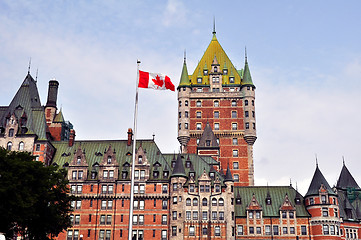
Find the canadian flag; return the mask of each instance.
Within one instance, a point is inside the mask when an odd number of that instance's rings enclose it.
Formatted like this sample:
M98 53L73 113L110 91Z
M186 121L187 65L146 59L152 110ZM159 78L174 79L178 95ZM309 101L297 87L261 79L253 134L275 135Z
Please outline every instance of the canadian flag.
M155 73L144 72L139 70L139 82L138 87L141 88L150 88L158 90L164 90L168 89L172 91L175 91L175 87L171 81L169 77L163 74Z

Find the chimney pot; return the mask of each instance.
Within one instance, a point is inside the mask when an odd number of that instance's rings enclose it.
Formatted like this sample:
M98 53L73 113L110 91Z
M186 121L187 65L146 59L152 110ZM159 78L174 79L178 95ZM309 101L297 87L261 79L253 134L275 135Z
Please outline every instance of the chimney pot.
M131 128L129 128L127 133L128 135L127 147L128 145L129 147L132 143L132 140L133 132Z
M74 145L75 138L76 134L75 136L75 130L73 129L71 129L70 132L68 146L71 147Z

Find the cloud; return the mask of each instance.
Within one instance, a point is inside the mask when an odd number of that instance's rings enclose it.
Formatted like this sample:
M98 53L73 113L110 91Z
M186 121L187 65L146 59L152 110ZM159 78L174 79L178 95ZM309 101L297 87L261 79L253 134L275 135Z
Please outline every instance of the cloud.
M166 7L164 11L162 23L167 27L171 27L173 25L182 25L186 23L187 10L182 1L176 0L168 0L167 3Z

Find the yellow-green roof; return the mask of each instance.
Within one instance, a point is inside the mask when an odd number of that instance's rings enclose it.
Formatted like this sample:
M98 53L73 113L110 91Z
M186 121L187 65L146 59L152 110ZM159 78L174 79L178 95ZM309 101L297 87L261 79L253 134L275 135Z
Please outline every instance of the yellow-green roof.
M227 66L228 71L229 75L223 75L223 84L229 84L229 80L228 77L232 71L234 78L234 84L241 84L241 77L235 67L230 60L220 44L217 39L215 33L214 33L211 41L209 45L194 71L191 77L191 85L197 85L197 77L199 72L201 72L203 77L202 85L209 84L209 76L203 76L203 69L207 68L210 73L212 61L216 57L218 62L220 66Z

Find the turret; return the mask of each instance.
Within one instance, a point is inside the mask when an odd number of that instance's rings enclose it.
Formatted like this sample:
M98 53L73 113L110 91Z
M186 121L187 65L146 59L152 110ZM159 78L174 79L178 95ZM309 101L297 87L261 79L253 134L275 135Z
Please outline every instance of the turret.
M184 56L184 60L182 72L179 85L177 89L178 91L178 140L181 145L181 149L183 153L186 153L187 151L186 147L188 142L190 139L189 128L190 130L190 98L191 86L187 69L186 63L186 59Z
M253 145L257 138L256 133L255 107L255 90L256 88L253 83L252 80L248 64L247 57L246 55L245 61L245 65L243 73L241 91L244 97L244 122L245 126L244 127L245 131L244 138L246 142L250 145Z

